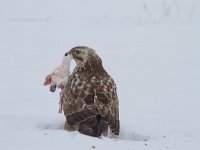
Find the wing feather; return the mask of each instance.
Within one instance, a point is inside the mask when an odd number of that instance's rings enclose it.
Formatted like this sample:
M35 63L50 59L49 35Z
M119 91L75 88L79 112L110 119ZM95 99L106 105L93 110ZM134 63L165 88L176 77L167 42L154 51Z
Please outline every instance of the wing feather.
M89 118L96 116L98 113L98 111L95 105L94 104L94 91L92 94L91 89L91 87L87 85L88 81L87 82L82 79L83 80L77 79L79 78L78 76L74 76L69 82L69 85L64 89L65 91L64 99L64 103L63 107L65 115L67 119L68 124L72 125L73 124L77 124L83 122ZM80 87L81 85L81 89Z
M118 104L119 106L118 97L116 91L116 86L113 79L110 76L109 78L105 78L102 80L100 85L98 85L96 89L95 104L97 107L99 112L103 118L103 119L111 129L113 133L115 133L117 136L119 133L119 109Z
M116 90L116 86L113 79L109 76L106 76L100 80L94 78L90 80L86 77L80 74L81 75L74 74L69 80L68 85L64 89L64 102L63 107L66 118L69 125L74 125L79 124L79 132L89 135L94 136L100 136L103 131L104 132L109 126L114 134L119 135L119 117L118 98ZM91 122L93 123L91 126Z

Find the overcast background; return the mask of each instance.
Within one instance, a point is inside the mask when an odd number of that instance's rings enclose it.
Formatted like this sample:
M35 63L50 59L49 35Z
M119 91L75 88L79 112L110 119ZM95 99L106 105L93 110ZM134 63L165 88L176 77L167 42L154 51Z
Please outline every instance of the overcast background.
M83 0L0 0L0 66L1 70L0 81L0 147L4 150L21 149L54 150L59 148L84 149L99 149L162 150L166 149L177 150L200 150L200 121L199 117L200 111L199 107L200 101L200 0L194 0ZM82 135L77 132L67 132L63 130L65 119L64 114L57 114L59 91L54 94L50 93L47 87L43 87L43 81L45 76L60 63L64 53L73 47L79 45L84 45L94 48L103 60L104 67L115 80L117 85L120 104L121 133L117 141L108 136L100 139L92 138Z

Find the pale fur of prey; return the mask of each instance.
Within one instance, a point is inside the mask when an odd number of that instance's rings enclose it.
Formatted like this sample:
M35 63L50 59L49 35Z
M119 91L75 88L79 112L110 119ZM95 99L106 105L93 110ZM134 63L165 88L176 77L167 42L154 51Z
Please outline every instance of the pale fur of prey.
M45 79L44 85L55 85L60 88L61 86L65 86L67 84L69 76L70 76L70 67L71 59L72 59L71 55L66 55L68 56L64 56L61 64L48 75ZM50 77L51 78L49 82L47 81Z

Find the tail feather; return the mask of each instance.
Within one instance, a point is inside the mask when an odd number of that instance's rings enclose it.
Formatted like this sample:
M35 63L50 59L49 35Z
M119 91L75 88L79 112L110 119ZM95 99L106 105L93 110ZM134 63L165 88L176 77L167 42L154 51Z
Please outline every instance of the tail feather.
M107 130L108 127L106 123L105 123L100 115L96 115L98 116L88 119L85 121L81 123L80 122L79 128L79 132L81 132L83 134L95 137L100 137L103 132Z
M120 129L120 121L117 119L108 114L107 116L103 118L103 119L110 128L113 133L117 135L119 135Z
M98 131L98 123L96 117L94 118L92 118L85 121L79 124L79 132L83 134L95 137L99 137L100 135Z

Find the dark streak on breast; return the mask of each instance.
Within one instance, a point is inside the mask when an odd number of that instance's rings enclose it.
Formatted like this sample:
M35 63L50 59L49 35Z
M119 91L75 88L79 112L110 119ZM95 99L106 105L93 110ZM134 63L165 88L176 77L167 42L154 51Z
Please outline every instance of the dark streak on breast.
M95 95L94 94L90 94L88 95L82 100L86 101L84 102L89 105L94 103L94 99Z
M100 93L97 92L96 94L98 101L99 101L104 104L108 104L109 100L108 99L104 94Z

